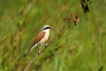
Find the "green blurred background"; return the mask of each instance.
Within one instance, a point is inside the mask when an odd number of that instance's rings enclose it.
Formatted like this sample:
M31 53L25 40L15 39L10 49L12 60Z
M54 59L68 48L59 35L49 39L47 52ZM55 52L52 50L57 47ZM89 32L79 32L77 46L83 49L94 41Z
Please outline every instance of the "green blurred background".
M47 24L53 27L54 28L51 32L50 37L47 43L51 40L60 29L67 21L67 16L71 14L72 13L74 13L76 8L80 2L80 0L0 0L0 71L23 71L30 61L33 59L37 52L37 48L34 48L30 54L29 54L24 58L23 59L23 55L28 51L34 40L40 31L43 25ZM80 20L80 21L76 27L73 22L73 21L68 25L67 26L64 31L62 31L61 35L57 36L56 41L49 46L31 65L28 70L29 71L99 71L100 68L103 67L102 71L106 71L106 20L106 0L94 0L89 6L90 11L86 14L84 13L82 8L80 6L77 12L79 14ZM42 49L42 47L39 48Z

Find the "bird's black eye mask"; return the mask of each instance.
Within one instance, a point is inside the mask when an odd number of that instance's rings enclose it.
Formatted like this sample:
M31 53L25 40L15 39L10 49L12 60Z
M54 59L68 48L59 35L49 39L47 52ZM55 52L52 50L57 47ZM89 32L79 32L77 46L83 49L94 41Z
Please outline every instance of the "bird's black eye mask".
M49 29L51 29L51 27L48 27L44 28L44 30Z

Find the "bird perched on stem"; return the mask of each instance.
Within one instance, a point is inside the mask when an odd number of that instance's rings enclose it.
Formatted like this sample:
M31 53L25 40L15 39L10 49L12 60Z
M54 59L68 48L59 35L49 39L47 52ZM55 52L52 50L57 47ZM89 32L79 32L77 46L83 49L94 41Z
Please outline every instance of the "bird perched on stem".
M31 50L35 47L37 47L38 49L39 51L38 45L39 46L40 45L46 45L44 43L48 40L49 36L49 32L51 28L52 29L53 28L48 25L44 25L41 30L41 31L33 43L29 50L24 56L24 57L31 52Z

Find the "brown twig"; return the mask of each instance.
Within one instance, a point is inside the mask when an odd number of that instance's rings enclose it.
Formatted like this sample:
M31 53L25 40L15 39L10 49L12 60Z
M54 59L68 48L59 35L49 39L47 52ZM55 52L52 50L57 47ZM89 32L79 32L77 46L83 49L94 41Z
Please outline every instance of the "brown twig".
M80 3L79 3L75 10L74 14L73 14L74 16L77 12L80 6Z
M98 37L97 38L97 42L96 40L95 44L98 50L99 63L100 67L98 71L102 71L103 67L103 63L102 52L102 46L100 41L101 39L100 29L99 26L100 26L98 20L98 18L95 19L96 23L96 28Z

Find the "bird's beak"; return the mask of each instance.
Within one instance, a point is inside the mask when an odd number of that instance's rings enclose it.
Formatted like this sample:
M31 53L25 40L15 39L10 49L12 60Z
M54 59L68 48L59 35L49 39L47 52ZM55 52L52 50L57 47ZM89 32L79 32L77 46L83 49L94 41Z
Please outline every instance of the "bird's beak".
M53 29L51 26L50 29Z

